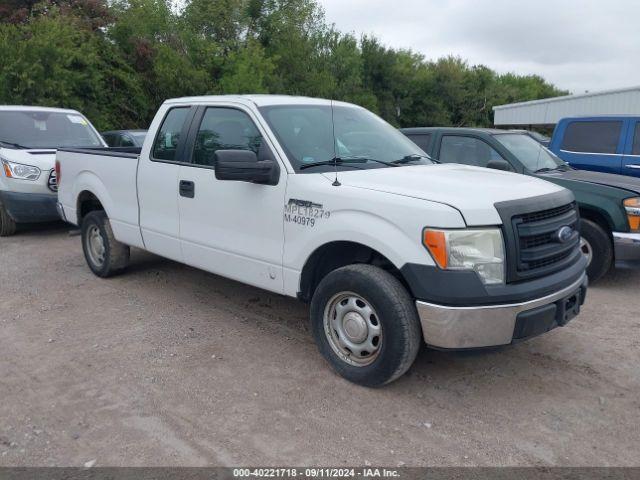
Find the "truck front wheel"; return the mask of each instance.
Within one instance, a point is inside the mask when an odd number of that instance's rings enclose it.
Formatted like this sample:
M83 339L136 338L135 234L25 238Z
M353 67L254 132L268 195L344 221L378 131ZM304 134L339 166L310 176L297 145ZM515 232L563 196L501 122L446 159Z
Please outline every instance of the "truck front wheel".
M375 266L360 264L340 268L329 273L318 285L311 302L311 318L314 337L320 351L336 372L351 382L370 387L381 386L398 378L408 370L416 358L422 339L420 323L414 302L400 281L388 272Z
M113 234L109 220L104 211L92 211L85 216L82 222L81 228L83 249L86 261L93 273L98 276L105 278L113 275L121 271L128 265L130 256L130 248L116 240Z
M16 230L16 224L14 220L10 217L3 204L0 202L0 237L4 237L13 235Z
M613 246L610 238L607 232L597 224L589 220L582 219L580 229L581 237L581 249L588 261L587 272L590 282L594 283L603 277L611 268L613 261Z

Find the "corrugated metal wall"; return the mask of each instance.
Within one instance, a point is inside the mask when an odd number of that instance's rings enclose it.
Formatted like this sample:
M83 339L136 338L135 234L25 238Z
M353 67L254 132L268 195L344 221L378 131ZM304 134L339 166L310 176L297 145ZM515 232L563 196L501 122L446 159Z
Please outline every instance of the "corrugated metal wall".
M620 114L640 115L640 87L634 87L625 89L576 95L498 106L494 107L494 125L499 126L552 125L556 123L562 118L570 116Z

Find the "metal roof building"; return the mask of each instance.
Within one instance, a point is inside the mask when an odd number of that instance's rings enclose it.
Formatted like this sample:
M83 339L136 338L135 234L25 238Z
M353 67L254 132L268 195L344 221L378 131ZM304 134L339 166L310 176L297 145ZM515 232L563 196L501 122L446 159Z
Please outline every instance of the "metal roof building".
M511 126L553 126L562 118L572 116L609 115L620 115L625 114L640 115L640 86L628 88L557 97L518 103L497 106L493 107L494 115L494 125L502 127Z

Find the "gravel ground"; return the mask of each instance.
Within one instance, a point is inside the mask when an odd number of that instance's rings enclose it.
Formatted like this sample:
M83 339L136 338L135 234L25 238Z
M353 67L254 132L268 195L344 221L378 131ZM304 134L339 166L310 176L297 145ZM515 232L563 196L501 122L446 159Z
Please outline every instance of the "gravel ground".
M126 274L106 281L94 277L84 263L79 237L69 237L64 225L27 231L0 241L0 465L79 466L95 460L95 466L368 465L576 465L640 465L640 301L638 295L640 271L619 270L591 290L582 314L568 326L519 345L480 352L444 353L423 349L409 374L383 389L369 390L351 384L334 375L317 352L309 331L306 306L288 298L271 294L138 251L132 252L132 265Z

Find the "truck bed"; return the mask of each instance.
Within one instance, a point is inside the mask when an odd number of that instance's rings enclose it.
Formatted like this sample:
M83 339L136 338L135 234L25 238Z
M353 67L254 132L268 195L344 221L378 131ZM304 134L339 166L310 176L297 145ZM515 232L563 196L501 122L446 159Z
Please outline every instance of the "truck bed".
M71 223L78 225L78 214L76 200L83 198L83 191L92 192L98 197L109 218L116 239L128 245L142 247L143 243L139 227L139 213L137 191L137 174L140 148L108 148L74 149L58 149L56 159L60 164L60 175L58 196L67 220Z

